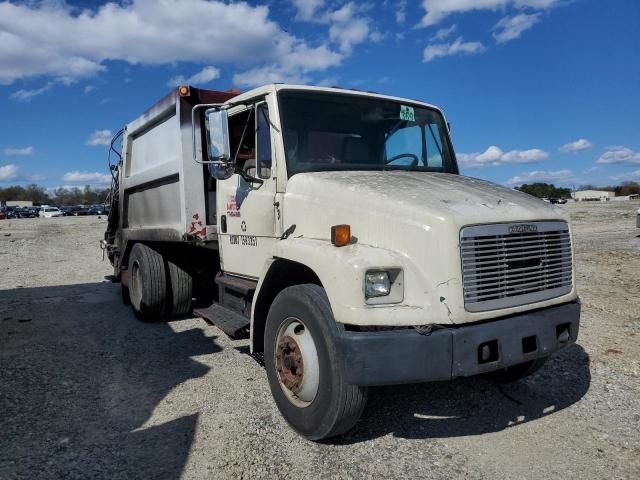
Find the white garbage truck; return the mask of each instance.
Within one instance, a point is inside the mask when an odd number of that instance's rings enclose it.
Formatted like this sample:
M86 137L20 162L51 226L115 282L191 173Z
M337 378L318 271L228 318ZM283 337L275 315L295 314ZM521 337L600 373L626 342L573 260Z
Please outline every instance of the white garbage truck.
M115 279L121 281L123 298L142 320L153 321L195 312L233 337L249 336L251 354L262 357L273 398L284 418L297 433L313 441L350 431L362 414L369 386L432 381L484 374L506 382L530 375L555 353L577 341L581 305L575 287L572 234L566 211L526 194L481 180L460 175L445 116L439 108L421 101L346 89L274 84L243 92L215 92L182 85L122 130L119 159L111 168L114 180L111 213L102 245L113 265Z

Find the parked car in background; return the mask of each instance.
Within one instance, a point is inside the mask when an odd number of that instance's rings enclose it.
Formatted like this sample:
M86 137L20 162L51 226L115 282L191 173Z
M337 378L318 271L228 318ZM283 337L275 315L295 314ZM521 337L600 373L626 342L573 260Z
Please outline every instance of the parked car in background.
M37 218L39 215L39 211L37 207L17 207L14 212L15 216L15 218Z
M62 216L64 215L62 211L58 208L56 207L42 207L40 211L39 212L39 216L42 218L49 218Z
M81 205L74 206L66 206L60 208L65 216L83 216L89 214L89 207Z
M637 228L640 228L640 207L637 212L637 216L636 223Z
M3 208L6 216L6 219L11 219L18 218L20 217L16 217L16 207L14 206L7 206Z
M88 215L90 214L88 206L80 205L75 207L74 206L73 215L76 216L83 216Z
M0 220L2 220L6 219L6 214L3 209L0 209Z
M565 204L567 203L567 199L565 198L550 198L549 201L553 204Z
M73 209L73 207L69 206L60 206L59 208L60 210L63 214L63 216L70 216Z
M96 205L91 205L89 209L89 214L92 215L100 215L107 214L106 206L101 204L94 204Z

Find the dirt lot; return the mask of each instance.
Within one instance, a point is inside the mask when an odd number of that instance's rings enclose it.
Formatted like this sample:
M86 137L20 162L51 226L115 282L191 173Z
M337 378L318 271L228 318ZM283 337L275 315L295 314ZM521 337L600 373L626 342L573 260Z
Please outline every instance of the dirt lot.
M640 478L640 240L634 217L639 203L613 202L608 204L566 205L573 218L577 252L577 280L583 303L582 329L578 343L548 362L538 374L518 384L502 387L477 378L440 383L371 389L365 416L349 435L319 445L304 441L289 429L272 402L264 371L246 352L247 341L231 341L215 328L197 319L143 325L120 301L119 286L103 280L111 271L97 246L106 222L95 217L0 221L0 478L294 478L476 478L507 479Z

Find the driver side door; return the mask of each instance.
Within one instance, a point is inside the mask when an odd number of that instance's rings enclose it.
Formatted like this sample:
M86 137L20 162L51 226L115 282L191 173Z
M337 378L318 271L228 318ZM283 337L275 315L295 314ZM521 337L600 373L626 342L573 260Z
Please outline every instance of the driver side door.
M275 161L272 151L271 129L269 121L269 110L267 102L259 101L248 108L229 115L232 156L237 154L238 159L237 166L247 175L253 176L260 181L250 182L236 171L228 180L219 181L217 191L217 219L219 243L222 270L228 273L258 279L266 259L270 256L274 245L277 240L274 202L276 191ZM241 130L246 134L242 138Z

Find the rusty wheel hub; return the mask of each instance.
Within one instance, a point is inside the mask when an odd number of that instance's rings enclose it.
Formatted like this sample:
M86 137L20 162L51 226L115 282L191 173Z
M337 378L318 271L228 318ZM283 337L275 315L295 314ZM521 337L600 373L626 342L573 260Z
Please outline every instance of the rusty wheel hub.
M303 382L304 368L302 353L298 344L291 336L284 336L278 344L276 354L276 367L281 381L283 385L295 394L299 393Z

